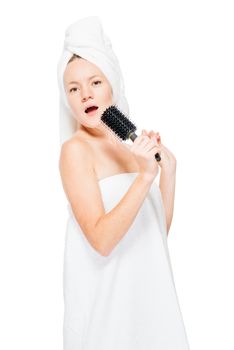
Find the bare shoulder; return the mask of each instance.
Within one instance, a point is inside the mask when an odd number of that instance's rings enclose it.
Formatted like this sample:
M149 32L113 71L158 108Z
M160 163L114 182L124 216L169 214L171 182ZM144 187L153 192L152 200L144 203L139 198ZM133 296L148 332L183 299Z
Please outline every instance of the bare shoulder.
M61 148L59 162L59 167L61 171L61 166L63 166L63 163L67 161L68 160L72 163L74 162L81 165L82 164L83 169L90 170L90 172L93 169L94 172L93 161L93 154L92 147L83 139L79 137L74 137L68 140L69 141L64 142Z
M77 138L73 138L62 144L59 162L59 169L65 194L70 204L75 217L85 235L90 243L97 251L101 251L101 247L95 236L95 227L97 222L105 213L104 207L97 177L93 165L92 149L84 140Z

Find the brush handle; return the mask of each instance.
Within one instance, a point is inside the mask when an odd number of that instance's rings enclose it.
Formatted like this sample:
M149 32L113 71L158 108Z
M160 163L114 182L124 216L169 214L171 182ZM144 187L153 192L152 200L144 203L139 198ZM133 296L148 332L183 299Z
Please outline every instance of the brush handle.
M130 139L134 142L134 141L138 136L135 132L131 132L129 136ZM158 153L155 154L155 159L159 162L161 159L160 154Z

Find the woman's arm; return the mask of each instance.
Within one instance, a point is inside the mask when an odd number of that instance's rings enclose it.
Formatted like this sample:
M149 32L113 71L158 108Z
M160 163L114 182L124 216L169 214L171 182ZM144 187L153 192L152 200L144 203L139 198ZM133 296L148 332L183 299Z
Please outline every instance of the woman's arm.
M162 168L160 176L159 186L161 193L164 207L166 216L167 234L168 236L173 216L174 207L175 191L176 176L176 172L172 173L163 170Z
M162 144L161 139L159 133L152 130L149 132L143 130L144 134L149 136L151 138L155 138L160 149L161 160L158 165L161 167L161 171L159 187L161 192L166 218L167 231L167 235L168 235L172 220L173 216L174 204L175 192L176 170L176 163L177 165L176 159L173 153L166 147Z
M97 178L93 168L93 161L90 150L88 145L81 142L65 142L62 147L59 164L60 172L65 193L71 205L75 217L86 237L89 242L95 250L104 256L108 256L117 244L127 232L132 224L147 195L154 180L152 176L139 173L125 194L114 208L106 214Z
M94 230L96 239L99 243L98 245L102 247L102 254L106 256L110 254L113 249L127 232L133 223L135 218L141 207L150 189L152 183L154 179L147 179L143 175L139 173L128 190L115 207L110 211L101 216L97 222Z

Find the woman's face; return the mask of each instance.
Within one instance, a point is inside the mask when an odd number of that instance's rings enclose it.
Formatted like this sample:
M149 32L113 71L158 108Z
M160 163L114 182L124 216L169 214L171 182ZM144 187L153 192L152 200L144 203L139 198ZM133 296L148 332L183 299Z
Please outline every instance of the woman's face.
M68 101L76 120L81 124L88 127L94 127L101 123L100 122L101 116L105 109L113 104L112 96L112 88L109 82L97 66L84 59L77 58L70 62L67 66L64 73L64 85ZM96 106L99 108L89 113L85 112L86 108L90 106Z

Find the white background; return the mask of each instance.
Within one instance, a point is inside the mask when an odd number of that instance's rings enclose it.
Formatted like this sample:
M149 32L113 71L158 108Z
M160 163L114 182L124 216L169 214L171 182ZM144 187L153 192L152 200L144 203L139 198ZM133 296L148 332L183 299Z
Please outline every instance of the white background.
M65 30L69 24L83 17L94 15L100 16L105 32L111 39L113 49L119 59L125 82L125 89L130 108L130 116L140 129L160 131L162 142L175 154L177 161L176 190L173 222L169 233L168 240L177 291L191 350L224 349L234 349L233 328L234 317L233 254L233 200L234 196L233 177L233 130L234 56L233 39L234 27L232 1L209 1L205 0L187 1L120 1L44 1L37 2L29 1L9 2L2 6L0 18L1 52L0 58L1 94L0 156L1 166L1 218L0 267L1 271L0 326L1 332L0 349L62 350L63 294L62 283L63 255L67 209L67 202L61 184L58 166L59 153L58 92L56 70L58 60L62 50Z

